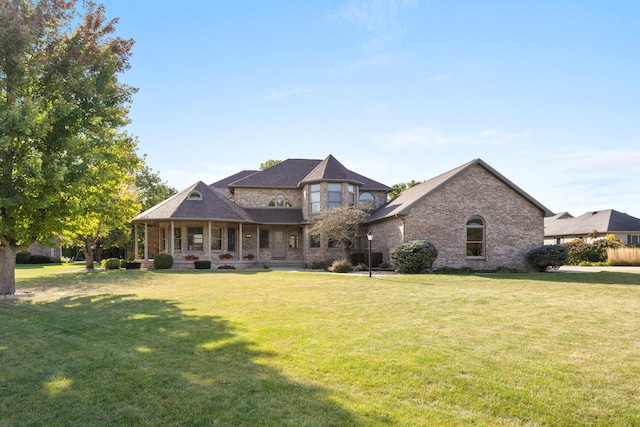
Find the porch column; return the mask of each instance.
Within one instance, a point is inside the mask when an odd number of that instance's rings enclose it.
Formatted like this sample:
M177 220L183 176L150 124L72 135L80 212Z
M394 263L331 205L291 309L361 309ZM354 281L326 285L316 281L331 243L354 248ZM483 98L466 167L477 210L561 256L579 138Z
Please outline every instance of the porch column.
M134 231L133 229L134 237L134 259L139 259L139 248L138 229L138 223L134 224Z
M145 235L144 254L144 260L147 261L148 261L148 244L149 246L148 237L148 223L145 222L144 225L145 229L144 230Z
M256 261L259 261L260 259L260 227L261 226L257 225L256 248Z
M175 224L174 221L171 221L170 234L170 252L171 256L175 258L174 253L174 228Z
M211 221L209 221L208 224L208 257L209 261L212 261L212 249L211 251L212 244L211 246L212 230Z
M238 254L239 254L238 259L240 262L243 258L243 244L242 246L243 238L243 230L242 223L240 223L239 226L239 246Z

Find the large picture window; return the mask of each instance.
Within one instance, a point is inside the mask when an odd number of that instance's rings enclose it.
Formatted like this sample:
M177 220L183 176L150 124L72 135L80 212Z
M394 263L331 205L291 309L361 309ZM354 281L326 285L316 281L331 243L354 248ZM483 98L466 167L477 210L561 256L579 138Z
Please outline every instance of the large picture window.
M199 251L203 250L203 245L204 241L203 234L203 227L188 227L187 239L188 241L188 250L193 251Z
M342 193L341 195L341 184L337 183L329 183L328 186L328 209L333 209L341 206Z
M211 230L211 250L221 251L222 249L222 228L220 227L212 227Z
M474 258L478 259L485 258L485 225L483 219L477 216L473 216L468 219L466 226L467 235L466 248L466 252L467 258Z

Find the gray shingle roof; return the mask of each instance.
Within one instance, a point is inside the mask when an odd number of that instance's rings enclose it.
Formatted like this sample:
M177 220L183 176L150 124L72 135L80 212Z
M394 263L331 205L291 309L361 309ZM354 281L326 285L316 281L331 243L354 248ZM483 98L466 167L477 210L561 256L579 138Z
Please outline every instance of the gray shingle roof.
M245 210L248 215L255 223L268 224L300 224L304 222L302 209L294 208L275 208L245 208Z
M549 218L545 218L545 236L587 235L595 230L599 233L628 232L640 232L640 219L611 209L607 210L595 211L585 213L577 217L569 217L557 215Z
M369 221L371 222L399 215L408 215L415 204L449 182L455 179L460 175L469 169L477 165L482 167L512 189L521 196L538 208L547 216L552 215L551 211L506 178L481 159L476 159L469 162L404 191L397 197L374 211L371 216Z
M229 184L229 188L240 187L283 188L297 188L302 179L321 162L320 160L300 159L288 159L271 167L237 180Z

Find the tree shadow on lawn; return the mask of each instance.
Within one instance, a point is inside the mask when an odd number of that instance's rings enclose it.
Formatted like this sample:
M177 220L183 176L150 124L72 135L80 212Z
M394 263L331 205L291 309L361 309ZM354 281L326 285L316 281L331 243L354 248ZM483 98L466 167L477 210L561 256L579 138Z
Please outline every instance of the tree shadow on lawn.
M562 283L578 283L612 285L640 285L640 274L635 273L603 271L599 272L571 273L569 272L551 272L524 274L482 274L479 276L495 280L517 280L540 281Z
M173 302L152 299L140 300L130 296L99 295L63 298L54 302L36 303L24 301L0 304L3 331L0 346L0 425L270 425L358 425L357 419L330 400L328 390L291 381L276 369L260 362L274 356L257 350L234 334L232 327L221 317L188 315Z

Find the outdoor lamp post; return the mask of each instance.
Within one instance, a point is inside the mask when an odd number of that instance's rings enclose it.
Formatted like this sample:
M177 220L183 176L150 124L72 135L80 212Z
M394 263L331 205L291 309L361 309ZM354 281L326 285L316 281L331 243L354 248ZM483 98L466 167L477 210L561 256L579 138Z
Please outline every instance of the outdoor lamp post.
M372 257L371 253L372 249L372 245L373 235L370 230L369 230L366 236L367 236L369 247L368 257L369 275L370 279L372 276Z

